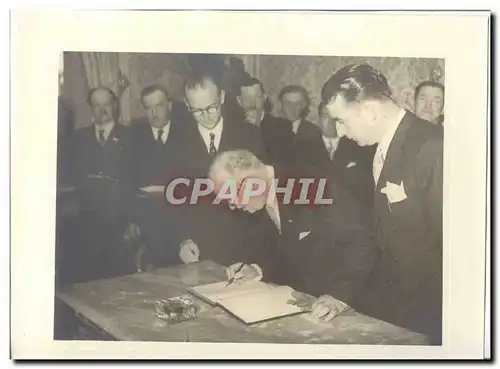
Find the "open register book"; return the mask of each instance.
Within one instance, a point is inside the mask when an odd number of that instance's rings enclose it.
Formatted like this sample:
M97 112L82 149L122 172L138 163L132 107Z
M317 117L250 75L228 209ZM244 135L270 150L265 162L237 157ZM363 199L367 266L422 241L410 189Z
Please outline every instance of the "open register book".
M239 284L235 283L226 287L228 281L193 287L187 291L213 305L219 305L238 318L247 324L251 324L290 315L303 313L304 310L288 303L289 300L293 299L292 293L293 289L287 286L275 286L259 281Z

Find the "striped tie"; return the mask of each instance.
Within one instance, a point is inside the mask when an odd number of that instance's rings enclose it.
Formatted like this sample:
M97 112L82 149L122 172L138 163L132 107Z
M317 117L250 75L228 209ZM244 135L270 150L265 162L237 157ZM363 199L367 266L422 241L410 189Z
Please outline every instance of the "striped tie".
M98 140L101 146L105 146L104 145L106 141L105 136L104 138L104 134L105 130L104 129L100 129L99 132L99 136Z
M215 155L217 151L214 144L215 135L214 133L210 133L210 138L209 151L210 155Z

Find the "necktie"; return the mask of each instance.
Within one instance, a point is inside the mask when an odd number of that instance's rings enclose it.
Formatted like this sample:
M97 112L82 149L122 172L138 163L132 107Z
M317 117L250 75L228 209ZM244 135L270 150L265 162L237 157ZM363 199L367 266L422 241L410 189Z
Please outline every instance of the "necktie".
M163 132L164 132L163 129L159 129L157 133L157 139L158 143L163 143L163 138L162 140Z
M374 157L373 166L373 173L375 184L377 184L382 170L385 159L382 149L378 146Z
M212 155L214 155L217 151L214 144L215 135L214 133L210 133L210 137L209 152Z
M101 129L97 132L99 132L99 136L98 140L99 142L102 146L104 145L106 140L105 139L104 134L105 130L103 129Z

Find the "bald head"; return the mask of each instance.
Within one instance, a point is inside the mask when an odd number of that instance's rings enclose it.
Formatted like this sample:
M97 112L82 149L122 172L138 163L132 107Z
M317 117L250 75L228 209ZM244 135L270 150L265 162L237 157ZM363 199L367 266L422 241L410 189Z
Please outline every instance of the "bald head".
M265 165L252 153L246 150L233 150L220 153L214 160L209 170L208 177L213 181L216 194L220 191L224 193L230 188L229 184L233 184L236 188L233 190L238 194L230 202L230 207L237 207L250 212L254 212L264 207L267 200L267 191L257 196L245 197L245 201L241 202L241 198L247 183L253 181L259 181L262 183L268 183L273 180L270 178ZM251 188L245 190L251 191Z

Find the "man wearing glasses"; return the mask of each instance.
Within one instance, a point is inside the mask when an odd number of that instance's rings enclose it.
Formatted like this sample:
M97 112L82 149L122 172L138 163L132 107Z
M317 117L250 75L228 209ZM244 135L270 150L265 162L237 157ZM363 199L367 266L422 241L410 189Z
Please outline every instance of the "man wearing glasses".
M183 136L180 147L178 160L181 164L178 174L191 179L206 178L210 165L217 154L228 150L243 149L250 151L261 160L267 163L264 146L261 140L259 128L244 122L235 120L224 114L225 91L221 89L216 75L204 71L190 75L185 84L185 103L193 119L184 123ZM176 207L189 237L180 245L180 259L186 263L209 259L224 265L229 265L245 258L246 254L252 254L254 246L268 243L260 238L279 237L276 228L265 214L249 214L242 211L233 212L224 204L212 204L213 197L208 196L198 200L196 204L188 204Z

